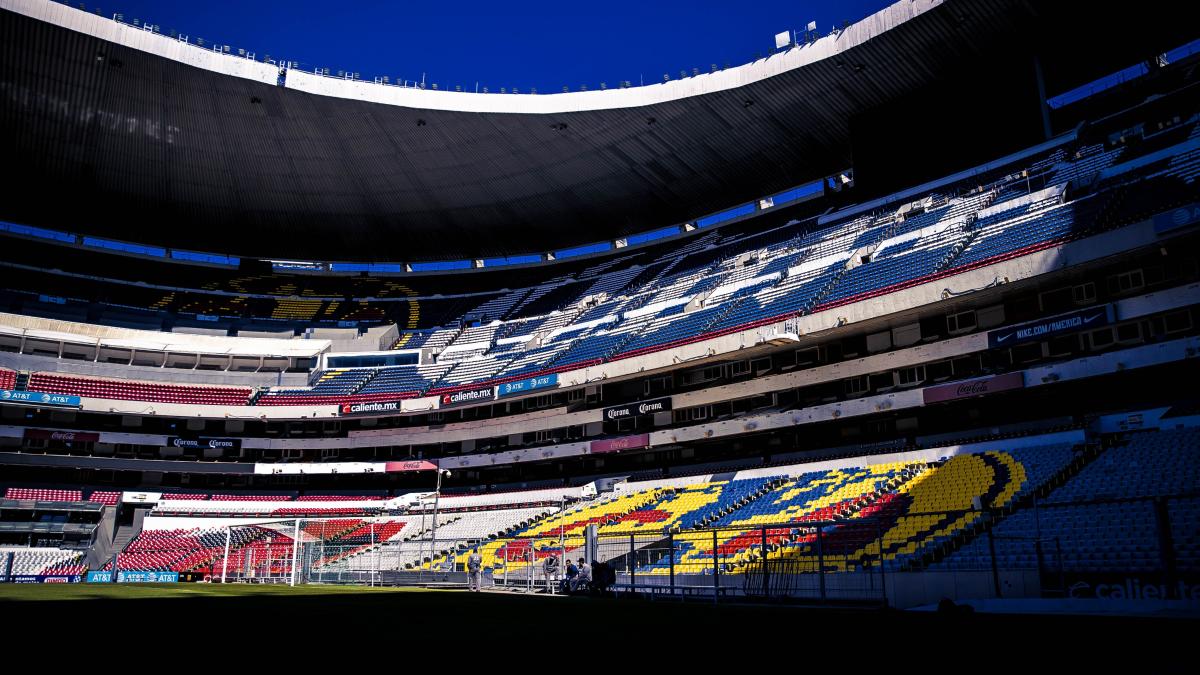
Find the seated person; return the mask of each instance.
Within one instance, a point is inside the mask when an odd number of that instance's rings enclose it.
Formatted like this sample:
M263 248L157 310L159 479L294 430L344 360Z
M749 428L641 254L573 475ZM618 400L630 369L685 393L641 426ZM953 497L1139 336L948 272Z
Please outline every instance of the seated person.
M587 590L591 581L591 566L582 558L578 559L579 567L579 574L574 578L571 590Z
M574 562L569 562L561 585L561 589L564 593L574 590L575 586L575 580L579 573L579 569Z

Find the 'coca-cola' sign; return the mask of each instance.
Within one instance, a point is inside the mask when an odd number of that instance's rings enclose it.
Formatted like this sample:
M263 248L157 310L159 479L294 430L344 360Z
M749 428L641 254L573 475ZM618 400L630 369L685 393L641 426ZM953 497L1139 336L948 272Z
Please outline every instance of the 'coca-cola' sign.
M983 395L1008 390L1022 388L1024 384L1023 373L1018 372L970 380L927 388L923 392L923 400L925 404L949 401Z
M51 430L43 429L24 429L24 438L29 439L46 440L64 442L98 442L100 438L99 433Z
M634 449L640 449L649 447L649 434L639 434L637 435L609 439L595 440L590 443L590 453L595 454L617 452Z
M414 460L410 461L388 461L385 465L385 471L390 473L395 472L403 472L426 471L436 470L439 466L433 462L422 460Z

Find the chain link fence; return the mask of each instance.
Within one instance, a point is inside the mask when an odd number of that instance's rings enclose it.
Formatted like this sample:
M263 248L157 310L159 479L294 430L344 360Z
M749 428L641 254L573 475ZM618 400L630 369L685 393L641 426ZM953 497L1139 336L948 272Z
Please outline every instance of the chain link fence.
M299 519L198 530L184 536L144 537L121 555L122 570L171 570L216 581L271 583L332 583L381 585L467 586L469 556L481 555L484 587L542 593L589 592L706 598L736 597L767 601L810 601L824 603L885 603L908 607L941 598L1032 597L1196 597L1200 590L1200 496L1027 504L1018 509L912 514L891 518L854 517L826 522L805 521L669 531L630 528L617 522L524 537L434 538L431 530L404 531L402 518Z

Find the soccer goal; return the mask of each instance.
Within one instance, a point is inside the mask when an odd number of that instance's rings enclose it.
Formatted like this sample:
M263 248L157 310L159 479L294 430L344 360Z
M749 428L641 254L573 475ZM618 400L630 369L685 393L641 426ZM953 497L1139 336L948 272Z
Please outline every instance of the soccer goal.
M200 569L211 581L259 583L296 583L298 544L304 537L299 531L301 521L293 519L240 525L231 525L207 534L208 539L205 543L210 560Z

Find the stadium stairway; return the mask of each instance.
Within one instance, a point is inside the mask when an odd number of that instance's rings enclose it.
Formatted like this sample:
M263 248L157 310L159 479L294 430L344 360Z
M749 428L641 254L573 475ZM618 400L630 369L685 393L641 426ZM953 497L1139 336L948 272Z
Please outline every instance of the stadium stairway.
M844 265L833 275L829 279L820 290L809 299L798 313L811 313L824 299L830 295L837 284L849 271Z
M109 561L118 549L114 548L114 534L117 527L116 520L118 507L106 507L103 511L93 544L88 550L85 559L88 570L97 570L102 568L105 562Z
M370 376L351 391L349 395L353 395L358 393L372 381L373 381L380 372L383 372L379 369L372 369L370 372Z
M927 551L922 555L907 559L900 568L906 570L919 570L941 561L979 537L985 535L1011 515L1032 506L1036 500L1043 499L1056 489L1070 480L1103 454L1105 446L1097 444L1084 444L1073 447L1075 454L1069 463L1054 473L1045 481L1031 490L1022 492L1012 502L993 513L991 518L982 518Z
M19 391L26 390L30 376L30 371L18 371L13 388L14 390Z
M137 537L142 530L144 518L149 509L137 509L134 514L133 522L129 525L122 526L114 524L115 533L112 541L111 550L111 554L116 554L124 551L131 541ZM109 561L112 556L110 555L105 557L105 562Z
M499 319L506 321L517 317L516 315L519 309L524 306L529 297L534 291L534 287L529 287L524 290L508 310Z

